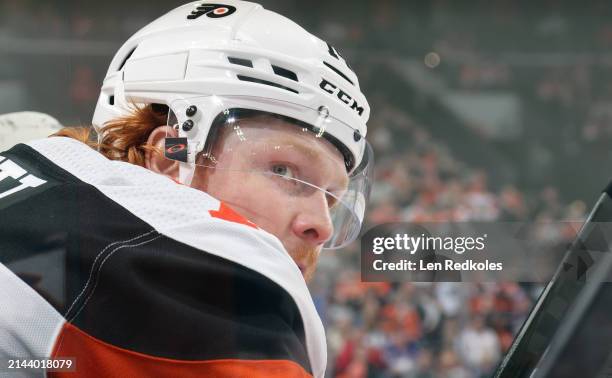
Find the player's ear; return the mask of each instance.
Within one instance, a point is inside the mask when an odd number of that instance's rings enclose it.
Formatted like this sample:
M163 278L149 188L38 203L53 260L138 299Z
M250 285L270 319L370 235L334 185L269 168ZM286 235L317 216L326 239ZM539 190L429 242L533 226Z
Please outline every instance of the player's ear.
M154 147L153 149L147 149L145 153L145 167L150 170L168 177L175 180L178 179L179 168L179 164L177 161L168 159L164 156L165 140L166 137L177 137L177 131L168 126L159 126L151 132L147 140L147 145Z

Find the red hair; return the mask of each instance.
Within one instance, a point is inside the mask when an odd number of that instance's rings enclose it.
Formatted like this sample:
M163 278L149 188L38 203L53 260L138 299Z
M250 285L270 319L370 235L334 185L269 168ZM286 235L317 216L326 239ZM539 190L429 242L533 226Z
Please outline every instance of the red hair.
M145 155L147 151L161 153L159 149L147 143L147 139L152 131L159 126L165 125L167 121L167 112L150 105L143 107L135 107L131 113L108 122L104 125L98 135L92 127L66 127L52 135L72 138L86 144L92 148L97 150L109 159L123 161L141 166L145 165Z

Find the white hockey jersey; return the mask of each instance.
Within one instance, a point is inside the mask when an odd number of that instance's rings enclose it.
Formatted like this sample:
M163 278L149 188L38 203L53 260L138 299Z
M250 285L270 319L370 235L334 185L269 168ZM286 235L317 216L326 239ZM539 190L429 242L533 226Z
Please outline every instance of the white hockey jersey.
M241 217L224 204L204 193L132 164L110 160L80 142L67 138L55 137L18 145L0 154L0 336L0 358L74 358L76 365L70 373L61 370L47 371L48 376L93 377L196 376L303 377L324 375L326 358L324 330L301 273L278 239Z

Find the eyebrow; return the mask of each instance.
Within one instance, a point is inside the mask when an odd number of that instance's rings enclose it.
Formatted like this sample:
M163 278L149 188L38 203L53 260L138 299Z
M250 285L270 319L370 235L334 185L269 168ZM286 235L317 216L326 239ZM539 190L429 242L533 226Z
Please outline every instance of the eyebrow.
M272 139L271 144L280 144L293 147L300 152L305 155L312 158L316 159L316 162L312 162L322 164L326 159L323 159L320 154L302 142L303 141L287 140L290 138L279 137ZM339 188L344 190L348 187L349 179L347 175L343 174L342 177ZM342 164L342 169L345 166ZM345 172L344 168L342 171Z

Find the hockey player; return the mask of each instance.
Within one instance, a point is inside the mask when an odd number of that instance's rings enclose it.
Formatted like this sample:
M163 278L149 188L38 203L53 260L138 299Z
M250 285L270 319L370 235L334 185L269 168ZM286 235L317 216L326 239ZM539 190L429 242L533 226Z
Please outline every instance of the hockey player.
M55 376L291 377L324 376L326 351L323 328L304 282L312 276L321 248L340 248L356 238L363 218L368 194L372 152L364 138L369 109L354 73L335 49L289 20L250 2L228 1L223 4L192 3L179 7L143 28L122 46L110 64L93 118L98 137L92 140L82 129L65 129L52 138L19 145L0 154L0 302L0 357L7 360L53 358L48 374ZM72 361L69 373L55 367L61 362Z

